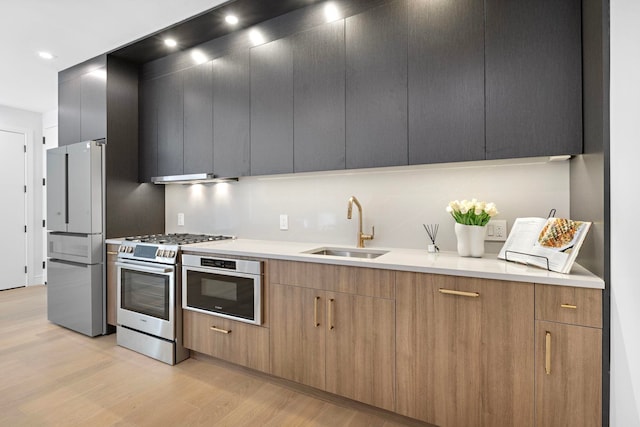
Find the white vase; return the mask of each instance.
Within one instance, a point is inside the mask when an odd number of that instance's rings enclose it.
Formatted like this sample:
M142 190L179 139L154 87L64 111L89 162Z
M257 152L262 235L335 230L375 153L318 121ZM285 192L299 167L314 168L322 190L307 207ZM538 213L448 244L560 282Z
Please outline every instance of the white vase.
M486 230L486 226L467 225L455 223L455 232L457 239L457 249L459 256L466 257L482 257L484 253L484 242Z

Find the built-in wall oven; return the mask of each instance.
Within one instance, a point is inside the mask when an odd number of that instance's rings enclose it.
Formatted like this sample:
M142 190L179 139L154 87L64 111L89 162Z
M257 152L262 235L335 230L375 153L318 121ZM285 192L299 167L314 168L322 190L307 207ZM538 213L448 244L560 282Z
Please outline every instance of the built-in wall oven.
M244 322L258 325L262 324L262 262L252 260L242 260L186 254L182 258L182 284L183 308Z
M224 236L214 240L217 236L174 234L176 235L140 236L125 241L119 246L116 265L117 269L117 344L172 365L189 357L189 351L182 346L182 308L180 278L180 245L229 238Z

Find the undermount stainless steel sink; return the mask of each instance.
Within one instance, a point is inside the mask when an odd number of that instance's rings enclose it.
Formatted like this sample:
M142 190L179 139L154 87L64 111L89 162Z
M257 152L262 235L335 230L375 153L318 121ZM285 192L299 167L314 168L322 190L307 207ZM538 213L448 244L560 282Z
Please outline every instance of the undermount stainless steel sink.
M323 247L304 252L313 255L332 256L353 258L374 259L385 254L389 252L387 251L375 250L359 249L337 248Z

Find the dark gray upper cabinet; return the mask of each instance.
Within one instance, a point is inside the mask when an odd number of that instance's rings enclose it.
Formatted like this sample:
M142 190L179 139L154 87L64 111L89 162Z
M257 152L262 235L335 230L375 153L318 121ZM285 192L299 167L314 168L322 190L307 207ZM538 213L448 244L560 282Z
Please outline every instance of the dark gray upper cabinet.
M285 173L293 173L293 73L291 39L283 38L251 49L251 174L256 175Z
M565 154L576 154L582 152L581 45L581 0L486 0L486 155L488 159Z
M346 168L358 168L403 165L408 163L407 119L407 7L406 1L396 1L370 10L346 19Z
M320 26L297 35L293 38L294 90L294 172L345 169L345 56L344 19Z
M58 91L58 143L60 146L80 142L81 132L80 118L81 102L81 82L79 78L75 78L59 82Z
M212 66L211 61L188 69L183 72L184 102L184 174L199 173L213 172L213 110L212 87Z
M213 171L216 176L227 177L249 176L251 172L250 153L250 122L251 114L249 52L244 51L231 55L218 58L213 61L213 138L214 142Z
M157 99L156 80L142 80L139 86L139 146L138 150L139 156L139 182L150 182L152 177L158 176L158 171L157 167L158 163L157 128Z
M107 138L107 98L106 75L106 67L101 69L95 70L80 77L81 91L80 128L81 133L80 138L81 141Z
M450 0L443 2L436 2L420 0L409 0L408 91L409 118L408 122L409 140L409 164L418 164L478 160L485 159L484 131L484 0Z
M155 85L157 96L157 124L158 176L183 175L184 122L183 93L183 74L179 72L158 78Z

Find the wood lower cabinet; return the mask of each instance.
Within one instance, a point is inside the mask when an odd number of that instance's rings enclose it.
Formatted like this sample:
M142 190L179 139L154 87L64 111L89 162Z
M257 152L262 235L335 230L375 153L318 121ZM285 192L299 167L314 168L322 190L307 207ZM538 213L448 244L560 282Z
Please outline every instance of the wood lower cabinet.
M395 354L395 306L392 298L382 298L337 291L333 289L348 289L358 293L358 280L366 279L379 282L376 286L362 286L363 291L368 292L375 287L386 287L388 292L393 295L393 276L381 270L289 262L273 262L272 277L282 283L271 283L271 343L271 374L279 376L385 409L394 410ZM311 276L304 274L311 270L317 273ZM342 283L351 279L351 284Z
M269 372L269 329L188 310L183 310L183 333L184 347L208 355L264 372Z
M536 403L536 426L542 427L571 426L581 427L600 426L602 422L602 317L601 311L602 290L543 285L536 285L536 357L535 361L536 383L535 399Z
M397 348L397 413L445 427L494 426L532 426L534 421L534 403L532 396L534 389L534 284L401 272L396 274Z
M114 326L116 326L117 322L116 314L117 310L117 265L116 267L118 244L107 244L106 249L106 296L107 300L106 304L107 316L107 324Z
M325 366L326 314L326 294L321 291L301 287L276 284L271 283L271 351L271 374L321 389L325 389Z

